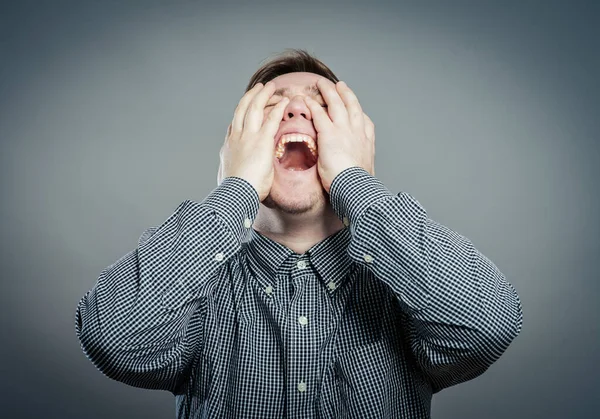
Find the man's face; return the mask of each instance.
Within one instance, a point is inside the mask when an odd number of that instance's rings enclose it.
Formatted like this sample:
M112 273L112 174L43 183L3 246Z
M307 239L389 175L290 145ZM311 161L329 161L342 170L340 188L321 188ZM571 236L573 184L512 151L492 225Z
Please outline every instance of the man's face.
M264 112L265 119L275 104L284 97L288 97L290 101L284 111L284 115L274 139L277 151L279 143L285 144L283 148L285 152L281 159L274 156L274 165L275 169L274 180L269 196L262 202L267 208L275 208L287 213L300 214L311 210L318 211L329 202L327 194L323 188L318 175L316 162L310 148L317 144L317 135L312 118L311 113L304 100L305 96L310 96L321 104L326 105L316 86L317 80L324 77L311 73L298 72L281 75L272 80L275 84L276 92L268 102ZM297 142L291 145L287 142Z

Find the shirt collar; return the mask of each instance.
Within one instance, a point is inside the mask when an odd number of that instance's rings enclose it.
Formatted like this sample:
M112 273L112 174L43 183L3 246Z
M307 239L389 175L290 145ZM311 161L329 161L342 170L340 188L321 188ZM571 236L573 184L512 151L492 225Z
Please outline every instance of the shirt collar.
M246 244L249 266L254 272L257 281L264 287L271 285L277 274L289 274L299 260L305 261L309 269L314 269L328 291L332 292L336 290L350 273L352 262L347 250L351 239L350 228L344 228L314 245L302 255L250 228L248 240Z

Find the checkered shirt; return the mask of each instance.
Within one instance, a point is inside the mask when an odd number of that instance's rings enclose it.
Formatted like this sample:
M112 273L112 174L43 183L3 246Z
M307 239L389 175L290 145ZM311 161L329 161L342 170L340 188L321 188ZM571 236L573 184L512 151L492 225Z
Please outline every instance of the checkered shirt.
M167 390L175 395L176 418L430 418L431 396L439 390L477 377L501 356L522 328L522 311L518 294L495 265L475 248L469 239L428 218L425 209L408 193L393 194L377 179L361 168L351 167L335 177L330 192L330 203L345 227L300 255L251 228L260 206L256 190L242 178L228 177L201 202L186 199L162 225L150 228L141 235L136 248L102 271L94 287L83 296L76 309L75 329L85 355L106 376L135 387Z

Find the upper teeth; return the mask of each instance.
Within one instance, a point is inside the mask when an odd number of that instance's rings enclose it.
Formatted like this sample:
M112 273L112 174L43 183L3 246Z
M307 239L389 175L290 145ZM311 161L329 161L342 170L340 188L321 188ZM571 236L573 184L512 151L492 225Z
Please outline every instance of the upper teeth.
M285 151L285 144L292 142L304 142L308 147L312 154L316 159L317 155L317 147L315 142L313 138L307 135L301 134L284 134L280 139L276 149L275 156L279 159L282 157Z

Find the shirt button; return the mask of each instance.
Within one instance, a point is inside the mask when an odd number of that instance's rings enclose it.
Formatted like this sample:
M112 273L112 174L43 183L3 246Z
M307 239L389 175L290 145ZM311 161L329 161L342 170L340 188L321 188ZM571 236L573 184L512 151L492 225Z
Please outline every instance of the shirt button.
M267 286L264 290L267 295L271 295L273 291L273 290L272 286L268 285L270 286Z
M224 254L222 253L217 253L215 256L215 260L220 261L222 261L224 258Z
M348 218L349 217L345 216L343 218L343 223L345 226L349 226L350 223Z
M248 218L247 217L244 221L244 227L246 228L250 228L252 224L252 221Z
M365 262L370 263L373 261L373 257L371 255L365 254L364 257Z
M305 325L309 322L308 321L307 317L303 316L299 316L298 319L299 324L304 325Z
M305 392L307 388L306 383L305 384L302 380L301 382L299 382L297 387L299 392Z
M298 269L303 269L307 267L305 266L307 266L305 261L299 261L297 264Z
M328 284L328 288L331 290L335 290L336 286L335 282L331 281Z

